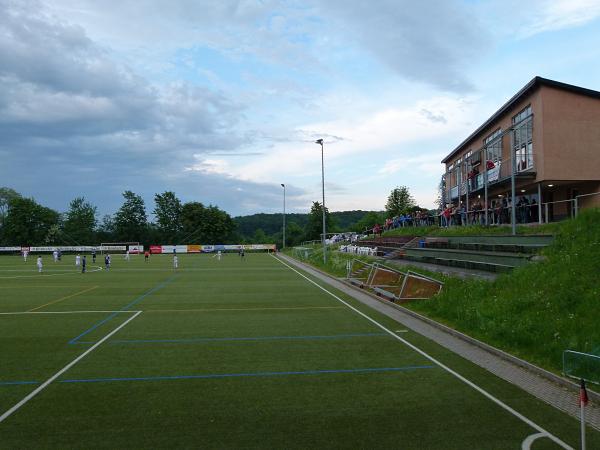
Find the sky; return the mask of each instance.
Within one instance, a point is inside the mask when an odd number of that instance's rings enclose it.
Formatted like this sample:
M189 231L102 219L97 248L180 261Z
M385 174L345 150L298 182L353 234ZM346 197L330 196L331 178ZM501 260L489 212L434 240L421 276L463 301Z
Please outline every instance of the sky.
M182 200L216 205L233 215L281 212L283 204L282 182L286 185L286 211L307 213L313 201L321 200L321 147L313 141L324 139L325 201L330 211L383 209L391 189L405 185L421 207L433 208L443 167L439 162L535 75L600 91L600 0L419 0L144 0L0 0L0 183L63 213L72 199L83 196L98 208L99 215L113 214L123 202L122 191L131 190L143 197L151 214L154 194L171 190Z

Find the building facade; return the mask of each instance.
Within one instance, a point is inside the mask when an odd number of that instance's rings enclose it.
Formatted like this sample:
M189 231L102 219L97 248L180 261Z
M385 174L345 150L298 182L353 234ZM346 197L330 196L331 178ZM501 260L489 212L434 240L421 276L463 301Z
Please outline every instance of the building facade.
M442 162L446 167L443 183L443 202L470 211L477 211L482 223L510 223L514 209L516 222L538 222L557 220L574 215L577 208L600 206L600 195L587 195L600 192L600 92L537 77L526 85L446 157Z

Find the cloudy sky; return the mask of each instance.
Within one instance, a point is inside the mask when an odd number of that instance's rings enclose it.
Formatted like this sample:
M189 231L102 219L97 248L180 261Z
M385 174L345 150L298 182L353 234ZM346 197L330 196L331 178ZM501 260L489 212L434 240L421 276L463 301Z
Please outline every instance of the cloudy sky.
M406 184L420 205L432 208L442 170L440 160L536 74L600 91L600 0L368 0L0 0L0 186L8 186L62 212L72 198L83 195L98 207L100 214L113 213L122 203L121 193L128 189L142 195L151 211L154 193L172 189L183 200L215 204L233 215L281 211L283 182L287 185L287 210L305 212L321 195L321 154L315 138L325 139L326 204L331 210L382 209L391 188Z

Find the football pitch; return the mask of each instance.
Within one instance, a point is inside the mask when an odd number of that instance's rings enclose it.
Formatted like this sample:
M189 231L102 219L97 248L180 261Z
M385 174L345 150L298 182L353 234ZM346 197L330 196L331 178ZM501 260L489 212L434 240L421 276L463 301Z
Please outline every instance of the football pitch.
M179 269L174 269L169 255L152 255L147 263L141 255L127 261L115 254L110 272L88 261L88 273L80 274L69 254L58 264L45 255L44 273L38 274L33 256L26 263L18 256L0 256L0 448L280 448L535 449L579 447L579 422L535 398L342 293L296 269L275 256L262 254L225 254L220 261L210 255L179 255ZM587 428L588 448L600 448L600 433Z

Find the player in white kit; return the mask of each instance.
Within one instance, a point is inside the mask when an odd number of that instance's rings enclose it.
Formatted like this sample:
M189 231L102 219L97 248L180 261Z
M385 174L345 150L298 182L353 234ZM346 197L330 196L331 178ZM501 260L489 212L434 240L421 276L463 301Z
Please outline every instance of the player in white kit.
M78 255L76 255L75 262L76 266L80 266L81 262L81 257L78 253Z
M41 273L42 271L43 266L42 261L42 257L40 256L38 256L36 266L37 264L38 272Z
M175 254L173 257L173 265L174 269L177 269L178 267L178 258Z

